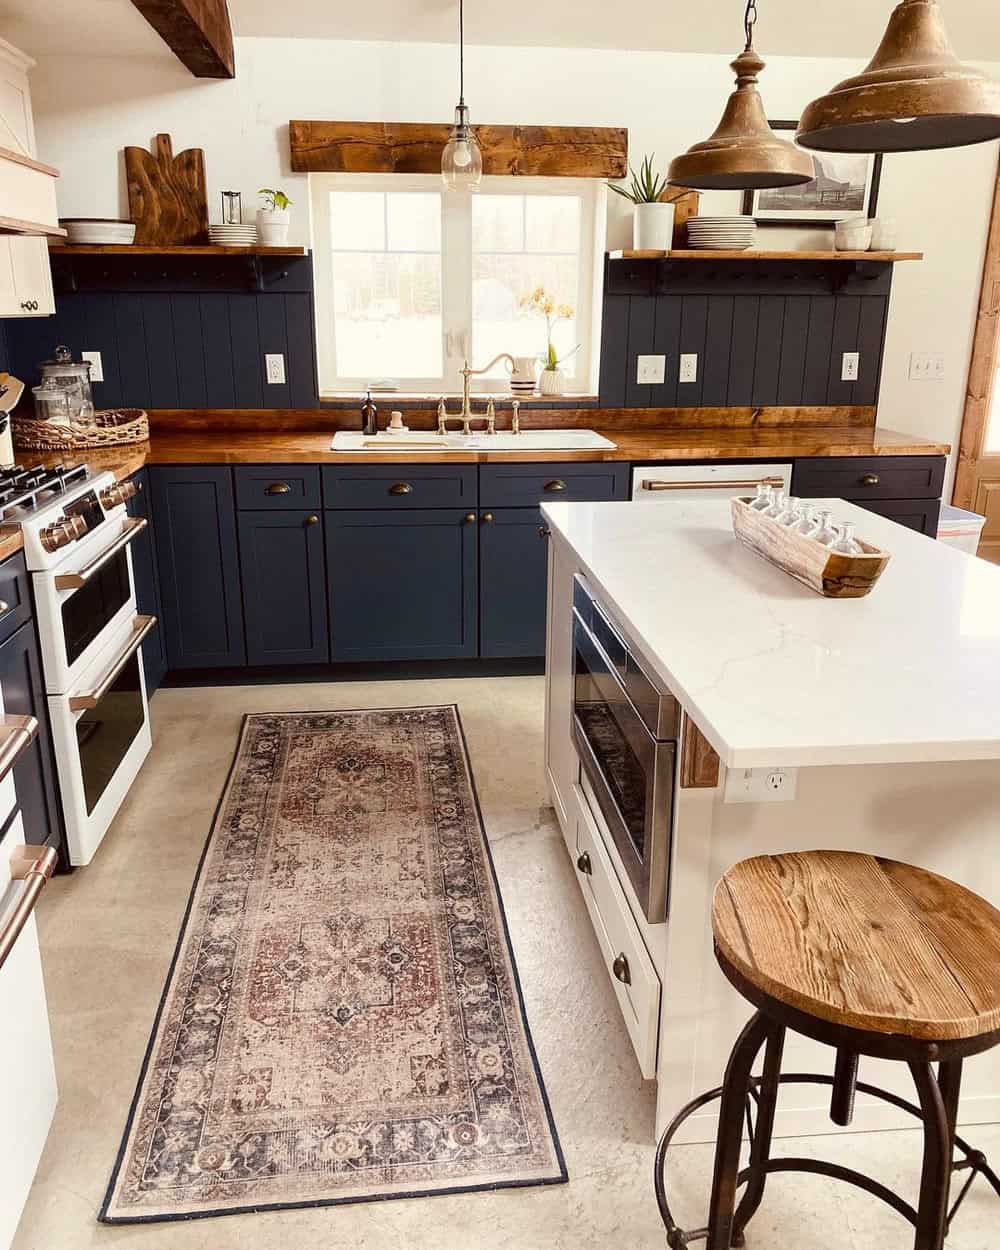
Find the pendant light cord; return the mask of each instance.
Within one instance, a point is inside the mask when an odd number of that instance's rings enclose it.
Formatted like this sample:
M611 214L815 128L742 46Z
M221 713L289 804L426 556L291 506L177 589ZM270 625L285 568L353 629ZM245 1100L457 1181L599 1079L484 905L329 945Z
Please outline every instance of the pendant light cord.
M464 106L464 0L459 0L460 53L460 98L459 102L460 106Z
M758 16L756 0L749 0L746 6L744 22L746 39L746 50L751 50L753 43L753 29Z

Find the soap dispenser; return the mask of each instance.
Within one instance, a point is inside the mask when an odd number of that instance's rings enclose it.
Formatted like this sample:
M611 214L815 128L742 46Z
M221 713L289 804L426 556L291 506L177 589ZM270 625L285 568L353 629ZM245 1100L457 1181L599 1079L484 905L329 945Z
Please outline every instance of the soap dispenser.
M371 395L370 389L362 406L361 412L363 423L362 433L366 436L373 436L378 433L377 416L377 407L374 402Z

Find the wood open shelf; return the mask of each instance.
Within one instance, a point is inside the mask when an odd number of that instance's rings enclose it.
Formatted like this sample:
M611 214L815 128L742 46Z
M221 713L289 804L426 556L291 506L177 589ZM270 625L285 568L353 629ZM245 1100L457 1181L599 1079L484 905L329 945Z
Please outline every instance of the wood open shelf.
M861 261L882 262L914 261L923 259L923 252L877 251L863 251L759 250L673 249L668 251L658 250L629 250L609 251L609 259L614 260L733 260L768 261L783 260L829 262L834 261L857 262Z
M153 246L123 245L60 244L49 247L50 253L62 255L200 256L305 256L308 250L302 246L263 246L255 245L247 247L211 245Z

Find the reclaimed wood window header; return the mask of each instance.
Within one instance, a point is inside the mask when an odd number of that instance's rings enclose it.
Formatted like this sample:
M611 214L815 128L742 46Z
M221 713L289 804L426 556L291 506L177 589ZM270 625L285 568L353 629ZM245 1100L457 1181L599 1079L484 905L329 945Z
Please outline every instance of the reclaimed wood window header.
M311 121L293 120L289 122L291 167L294 172L439 174L442 150L452 129L448 124ZM560 176L618 179L626 176L628 132L626 128L476 125L474 129L483 155L483 171L485 175Z

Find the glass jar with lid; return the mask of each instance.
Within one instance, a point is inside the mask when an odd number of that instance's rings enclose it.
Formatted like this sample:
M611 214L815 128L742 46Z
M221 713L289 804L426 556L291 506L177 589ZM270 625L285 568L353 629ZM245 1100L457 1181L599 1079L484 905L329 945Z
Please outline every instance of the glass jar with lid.
M32 389L35 417L39 421L47 422L66 427L71 424L69 394L68 389L58 384L55 379L49 378Z
M52 359L41 363L42 387L50 382L65 392L68 417L66 421L90 421L95 415L90 377L91 363L87 361L74 361L68 346L57 346Z

